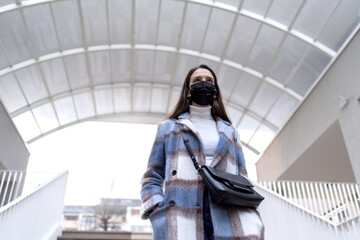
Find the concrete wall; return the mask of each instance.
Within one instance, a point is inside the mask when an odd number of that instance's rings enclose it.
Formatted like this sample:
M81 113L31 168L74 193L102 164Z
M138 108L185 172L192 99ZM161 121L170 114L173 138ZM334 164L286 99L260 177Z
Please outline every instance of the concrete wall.
M258 179L277 179L292 165L297 161L304 152L312 146L315 141L338 120L343 137L352 169L354 175L357 183L360 183L360 104L359 100L360 94L360 34L359 30L352 40L312 92L293 116L277 137L271 144L257 163ZM348 99L348 105L343 109L339 109L335 103L339 95ZM319 169L316 174L321 174L321 170L326 172L326 164L323 164L323 169ZM338 161L346 161L346 159L338 159Z
M3 105L0 100L0 170L26 170L27 165L30 154L22 138L21 137Z

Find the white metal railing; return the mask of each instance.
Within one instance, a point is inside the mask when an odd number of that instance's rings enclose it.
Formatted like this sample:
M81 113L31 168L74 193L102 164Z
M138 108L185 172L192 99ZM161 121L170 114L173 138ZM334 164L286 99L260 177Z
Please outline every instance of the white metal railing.
M344 183L307 182L291 181L259 181L258 184L262 187L282 197L286 200L304 210L330 223L335 226L337 226L360 216L360 184Z
M26 192L30 192L45 182L54 177L59 173L43 172L31 172L11 170L0 170L0 208L14 200L21 195L26 194Z
M63 208L63 204L68 173L64 172L56 175L44 182L39 180L47 176L51 176L51 174L34 174L19 172L16 178L14 170L9 178L8 170L5 179L13 179L12 183L0 182L4 185L3 190L6 195L4 202L8 202L8 199L17 195L16 192L22 192L16 188L21 189L23 183L23 190L21 195L0 208L0 239L9 240L55 240L61 233L61 223ZM18 180L21 173L25 181L23 182ZM26 181L27 178L32 181Z
M265 239L268 240L319 240L351 240L360 239L360 222L358 217L350 219L342 224L334 225L334 222L329 220L325 217L314 213L306 209L272 190L269 190L257 184L254 184L257 191L266 198L261 204L258 209L260 213L265 226Z

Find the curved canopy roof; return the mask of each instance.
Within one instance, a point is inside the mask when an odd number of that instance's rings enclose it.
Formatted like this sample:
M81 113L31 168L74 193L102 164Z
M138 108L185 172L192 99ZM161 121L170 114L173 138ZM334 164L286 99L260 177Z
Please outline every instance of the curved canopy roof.
M3 0L0 4L0 98L26 142L31 142L58 129L89 119L110 118L126 121L156 122L172 109L179 95L179 91L187 71L200 63L208 64L216 71L225 102L233 123L240 131L243 144L256 153L261 153L291 116L359 28L360 0L330 0L326 1L308 0L149 0Z

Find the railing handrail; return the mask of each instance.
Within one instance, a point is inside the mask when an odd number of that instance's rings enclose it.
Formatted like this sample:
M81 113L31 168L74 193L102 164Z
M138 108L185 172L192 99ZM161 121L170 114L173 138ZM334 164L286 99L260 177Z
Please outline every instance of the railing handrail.
M61 233L61 222L66 185L68 175L68 171L63 171L55 176L51 175L33 175L29 174L24 184L25 189L28 187L19 197L0 208L0 239L17 239L55 240ZM13 183L15 177L11 183L12 187L20 182ZM7 196L12 196L11 194Z
M285 182L302 183L310 183L327 184L342 184L359 185L360 187L360 184L356 183L348 182L333 182L317 181L309 181L293 180L251 180L258 183L263 182Z
M254 185L294 206L336 227L359 218L360 214L359 204L360 202L360 184L354 183L325 182L305 181L272 180L268 181L264 181L255 181ZM340 221L333 220L334 216L340 218Z
M268 189L256 183L254 183L255 186L262 189L270 194L271 194L294 206L316 217L334 226L337 226L338 224L334 222L327 219L328 218L322 217L322 216L311 211L296 203L275 192Z
M13 200L8 203L0 208L0 214L2 214L4 212L17 204L30 196L36 192L40 189L61 177L68 174L68 171L65 171L61 172L56 174L58 175L54 176L35 187L31 190L25 194L20 195L20 196ZM23 172L27 173L29 172L23 171L18 171L6 170L2 172ZM44 173L46 174L51 173L55 173L53 172L37 172L40 173ZM34 173L36 172L31 172Z

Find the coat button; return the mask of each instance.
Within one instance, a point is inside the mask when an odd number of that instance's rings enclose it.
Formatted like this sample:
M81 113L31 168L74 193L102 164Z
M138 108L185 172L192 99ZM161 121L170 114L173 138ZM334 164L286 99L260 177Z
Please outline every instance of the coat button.
M172 199L169 203L170 208L171 207L174 207L175 205L175 201L173 200Z
M177 174L177 171L175 170L173 170L172 173L173 176Z

